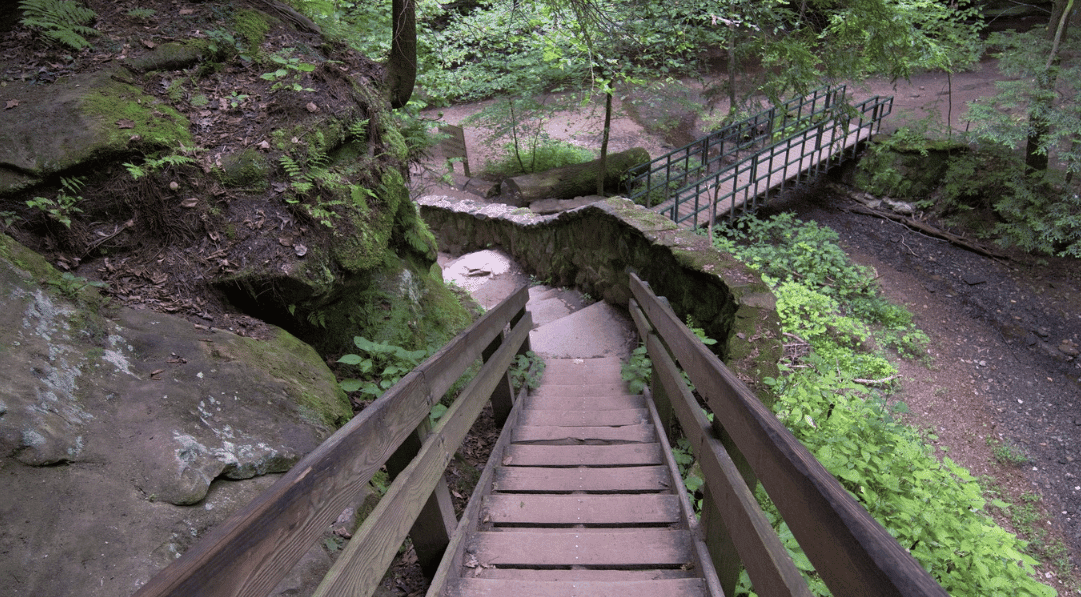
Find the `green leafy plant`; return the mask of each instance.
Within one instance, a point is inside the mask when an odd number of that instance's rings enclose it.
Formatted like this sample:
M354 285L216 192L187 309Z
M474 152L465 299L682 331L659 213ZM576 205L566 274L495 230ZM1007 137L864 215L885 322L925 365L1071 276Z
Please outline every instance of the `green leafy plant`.
M362 354L345 354L337 362L354 367L357 377L345 379L340 382L342 389L348 392L358 391L378 398L427 357L427 351L423 350L410 351L398 346L380 342L373 342L361 336L355 336L354 343Z
M623 381L627 383L630 394L639 394L649 385L652 372L652 363L648 355L648 349L644 346L639 346L632 351L630 358L621 366L621 377Z
M18 4L23 13L21 21L23 25L39 31L43 36L79 51L92 45L86 38L96 36L100 33L90 26L97 17L96 13L78 2L69 0L23 0Z
M0 219L3 223L4 227L8 227L12 226L15 222L21 219L16 212L9 210L0 211Z
M986 443L991 447L994 459L1001 464L1011 466L1019 466L1031 461L1028 455L1023 449L1008 441L1003 441L997 440L989 436Z
M133 179L137 180L155 172L171 166L177 166L195 163L195 159L191 157L177 154L167 154L155 157L147 156L140 165L132 162L128 162L123 164Z
M895 416L906 409L901 402L890 406L883 394L890 386L859 378L890 373L894 366L864 340L878 329L918 336L910 314L878 297L870 270L852 265L837 245L835 235L829 230L782 215L767 221L747 221L714 242L759 270L776 293L783 332L808 341L811 352L782 364L780 377L763 379L776 397L775 415L839 481L952 595L976 596L1006 594L1048 597L1055 591L1032 578L1036 561L1026 553L1026 543L995 524L988 514L988 507L1005 508L1009 504L984 497L984 490L969 472L926 443L920 432L901 423ZM761 505L816 596L830 594L764 492L757 492ZM746 577L741 582L742 590L754 594Z
M77 206L84 199L78 195L84 184L82 180L76 177L70 178L62 177L61 182L63 188L56 198L36 197L26 202L27 206L39 210L44 213L51 219L63 225L68 229L71 225L71 216L76 213L81 213L82 209Z
M540 385L540 381L546 367L546 364L542 357L538 356L532 351L527 351L525 354L517 355L509 370L509 374L512 385L516 391L525 386L532 390L537 389Z
M80 276L76 276L70 272L63 272L58 279L50 280L46 281L49 285L54 287L67 297L72 298L76 297L83 288L90 287L94 287L101 288L106 287L105 283L98 281L92 281Z
M260 75L263 80L274 81L271 90L286 89L298 92L305 91L314 93L314 88L306 87L300 83L306 74L315 70L316 64L304 62L297 57L291 55L295 50L291 48L287 48L269 56L269 60L279 67L275 70Z
M148 20L152 18L156 15L156 10L148 8L138 7L140 8L134 8L126 11L127 16L140 20Z

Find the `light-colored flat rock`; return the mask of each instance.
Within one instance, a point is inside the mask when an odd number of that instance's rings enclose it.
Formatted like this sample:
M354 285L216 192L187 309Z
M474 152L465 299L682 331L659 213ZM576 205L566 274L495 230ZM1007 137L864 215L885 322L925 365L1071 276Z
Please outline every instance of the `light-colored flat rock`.
M533 351L542 356L564 358L575 358L610 357L626 358L635 345L636 333L628 316L618 309L604 302L597 302L564 318L543 325L531 333L530 340Z

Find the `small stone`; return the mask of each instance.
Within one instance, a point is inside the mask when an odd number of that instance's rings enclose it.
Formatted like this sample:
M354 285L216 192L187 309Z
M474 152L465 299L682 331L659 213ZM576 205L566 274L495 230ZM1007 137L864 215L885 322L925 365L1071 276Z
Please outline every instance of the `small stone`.
M175 181L173 181L169 183L169 189L173 191L175 191L179 189L179 184Z
M1041 338L1046 338L1050 336L1050 331L1045 327L1039 327L1033 332Z
M298 243L293 246L293 247L298 257L304 257L308 251L305 245Z
M1077 357L1081 352L1078 347L1068 340L1064 340L1058 347L1058 350L1064 354L1070 357Z
M987 278L983 275L979 273L975 272L970 272L962 275L962 279L966 284L971 285L977 285L982 284L987 282Z

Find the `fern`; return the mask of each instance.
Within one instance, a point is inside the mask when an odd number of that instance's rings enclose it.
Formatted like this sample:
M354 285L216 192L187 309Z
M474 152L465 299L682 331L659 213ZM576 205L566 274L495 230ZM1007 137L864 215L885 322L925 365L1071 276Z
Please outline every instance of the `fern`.
M96 36L100 34L90 25L98 15L92 10L83 6L78 2L66 0L22 0L19 5L23 13L21 21L23 25L40 31L44 36L77 50L85 48L91 45L84 36Z
M349 126L348 133L350 137L358 141L364 141L367 139L369 119L358 120L353 121Z

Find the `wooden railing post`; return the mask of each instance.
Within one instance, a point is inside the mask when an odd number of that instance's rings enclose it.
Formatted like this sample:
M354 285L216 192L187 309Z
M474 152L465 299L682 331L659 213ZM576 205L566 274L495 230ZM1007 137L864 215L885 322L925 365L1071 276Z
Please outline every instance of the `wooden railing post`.
M725 595L735 595L735 590L743 566L735 543L724 521L714 497L710 491L708 485L703 484L703 490L704 494L700 522L704 536L704 540Z
M504 425L513 407L514 399L513 385L512 385L509 370L502 378L490 397L493 409L493 414L496 426L500 428ZM482 352L482 361L487 362L503 343L505 333L501 331ZM531 350L528 335L516 355L524 355ZM524 308L511 318L509 327L513 328L525 314Z
M458 525L445 475L440 478L413 525L409 534L420 565L425 575L429 579L433 577L453 532ZM388 460L386 464L391 481L406 468L418 453L424 441L431 432L430 418L426 417L413 434L406 439L395 453Z

